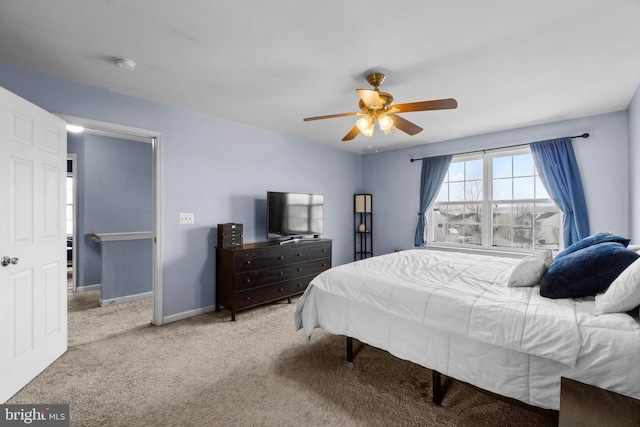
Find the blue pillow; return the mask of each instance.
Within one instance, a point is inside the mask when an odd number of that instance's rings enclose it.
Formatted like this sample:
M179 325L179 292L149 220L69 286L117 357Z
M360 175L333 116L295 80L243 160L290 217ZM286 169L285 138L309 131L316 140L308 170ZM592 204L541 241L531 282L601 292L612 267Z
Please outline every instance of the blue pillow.
M559 259L555 259L540 282L540 294L545 297L554 298L576 298L595 295L606 290L617 277L622 272L640 256L636 252L626 249L623 244L615 242L606 242L589 246L569 254Z
M630 242L630 239L608 233L598 233L582 239L569 246L564 250L560 252L556 255L555 259L558 259L582 249L594 245L607 242L616 242L621 244L626 248Z

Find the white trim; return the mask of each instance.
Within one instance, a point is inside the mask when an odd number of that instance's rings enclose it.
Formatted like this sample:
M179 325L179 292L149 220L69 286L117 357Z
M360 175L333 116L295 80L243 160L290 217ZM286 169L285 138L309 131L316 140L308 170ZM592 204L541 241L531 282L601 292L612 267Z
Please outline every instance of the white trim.
M92 237L93 237L102 242L113 241L138 240L143 239L149 239L153 238L153 232L120 232L118 233L92 233Z
M152 138L153 166L152 170L153 190L153 224L155 237L152 244L153 250L153 263L152 280L154 293L153 298L152 323L155 325L163 325L163 276L162 247L162 152L161 148L162 134L158 133Z
M416 249L431 250L436 250L450 252L457 252L471 254L475 254L491 256L496 256L521 259L529 255L534 252L520 252L504 250L497 250L482 248L483 247L474 248L462 246L447 246L434 244L430 244Z
M101 297L100 302L100 306L105 307L111 305L129 302L147 298L151 298L153 295L153 291L136 294L119 297L110 299L103 300Z
M191 310L171 315L163 318L163 323L169 323L181 320L202 314L214 311L215 309L215 305L205 307Z
M122 139L133 140L140 142L150 143L152 138L156 137L159 133L156 131L119 124L90 119L81 117L67 115L63 114L53 113L70 124L82 126L84 128L83 132L91 134L112 137L121 137Z
M153 257L152 288L153 295L152 324L157 325L163 325L163 297L162 258L162 171L161 150L162 134L157 131L133 127L125 125L106 122L80 117L54 113L68 123L82 125L88 133L103 135L117 136L122 138L151 143L153 160L152 172L153 198Z
M482 216L480 225L482 229L481 241L478 248L489 251L495 251L492 239L493 219L492 206L498 204L516 204L520 203L541 204L554 204L558 210L558 230L559 238L558 244L559 248L563 248L562 233L561 210L551 198L535 198L535 191L532 199L494 199L493 190L493 184L495 180L493 174L493 160L502 157L511 157L526 154L532 156L528 143L523 145L512 146L488 150L482 150L460 154L454 154L451 163L463 163L475 160L482 160L482 200L460 200L434 201L425 214L428 225L425 229L425 240L430 241L435 234L436 224L434 218L434 206L456 206L463 207L474 204L482 207ZM459 247L455 243L437 241L435 245L447 247L452 246ZM520 251L520 248L501 247L497 251L503 250L507 252ZM536 181L535 177L539 177L534 163L534 185ZM530 253L541 249L537 248L532 250L522 249L521 251ZM465 175L463 182L466 190L468 182ZM464 242L458 245L462 248L468 247ZM512 170L511 181L517 178ZM532 244L537 245L535 238Z
M86 292L90 291L99 290L101 289L101 284L93 284L95 285L81 286L80 286L76 288L76 292Z

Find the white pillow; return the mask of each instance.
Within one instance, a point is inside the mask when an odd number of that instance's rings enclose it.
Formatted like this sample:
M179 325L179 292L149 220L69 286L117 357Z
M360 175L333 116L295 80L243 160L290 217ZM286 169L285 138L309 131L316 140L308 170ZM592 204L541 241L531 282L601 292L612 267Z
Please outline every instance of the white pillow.
M598 315L606 313L616 313L629 311L640 305L640 257L630 265L615 279L604 293L596 295L595 300L595 314Z
M529 287L539 284L542 278L551 264L553 259L551 251L543 251L529 255L518 262L511 273L508 282L508 287Z

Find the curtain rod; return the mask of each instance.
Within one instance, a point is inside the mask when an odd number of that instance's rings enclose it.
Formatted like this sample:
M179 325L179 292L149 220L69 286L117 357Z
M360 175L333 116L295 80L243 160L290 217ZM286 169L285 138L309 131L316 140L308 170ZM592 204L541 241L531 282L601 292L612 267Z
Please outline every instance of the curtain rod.
M569 137L572 139L579 138L587 138L591 135L588 133L583 133L583 134ZM495 150L520 146L527 145L527 143L523 144L517 144L501 147L496 147ZM453 155L459 155L473 153L481 151L485 152L489 150L475 150L477 151L472 151L460 153L456 153ZM410 162L419 161L423 160L423 158L413 159L413 157L410 161Z

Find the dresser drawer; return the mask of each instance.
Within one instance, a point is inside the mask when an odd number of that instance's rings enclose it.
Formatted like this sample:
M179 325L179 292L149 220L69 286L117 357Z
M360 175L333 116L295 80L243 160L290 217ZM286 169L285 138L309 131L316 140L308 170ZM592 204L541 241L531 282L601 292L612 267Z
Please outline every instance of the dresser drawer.
M235 290L238 291L255 288L274 283L289 280L289 269L288 265L263 269L259 270L253 270L235 274Z
M271 285L236 293L234 300L234 306L238 309L244 308L279 299L288 297L290 295L289 290L289 282L283 282Z
M291 270L290 275L291 279L295 279L301 277L309 275L313 275L314 276L331 267L330 259L316 259L318 260L309 261L301 263L291 264Z
M305 291L309 284L317 275L308 275L310 276L305 276L294 279L290 281L290 292L292 295L301 293Z
M290 262L290 253L289 248L284 248L279 247L267 249L248 251L242 251L235 253L233 261L235 272L241 272L260 269L270 267L288 265Z
M320 243L302 243L291 247L291 262L296 263L321 258L331 258L331 242L324 242Z

